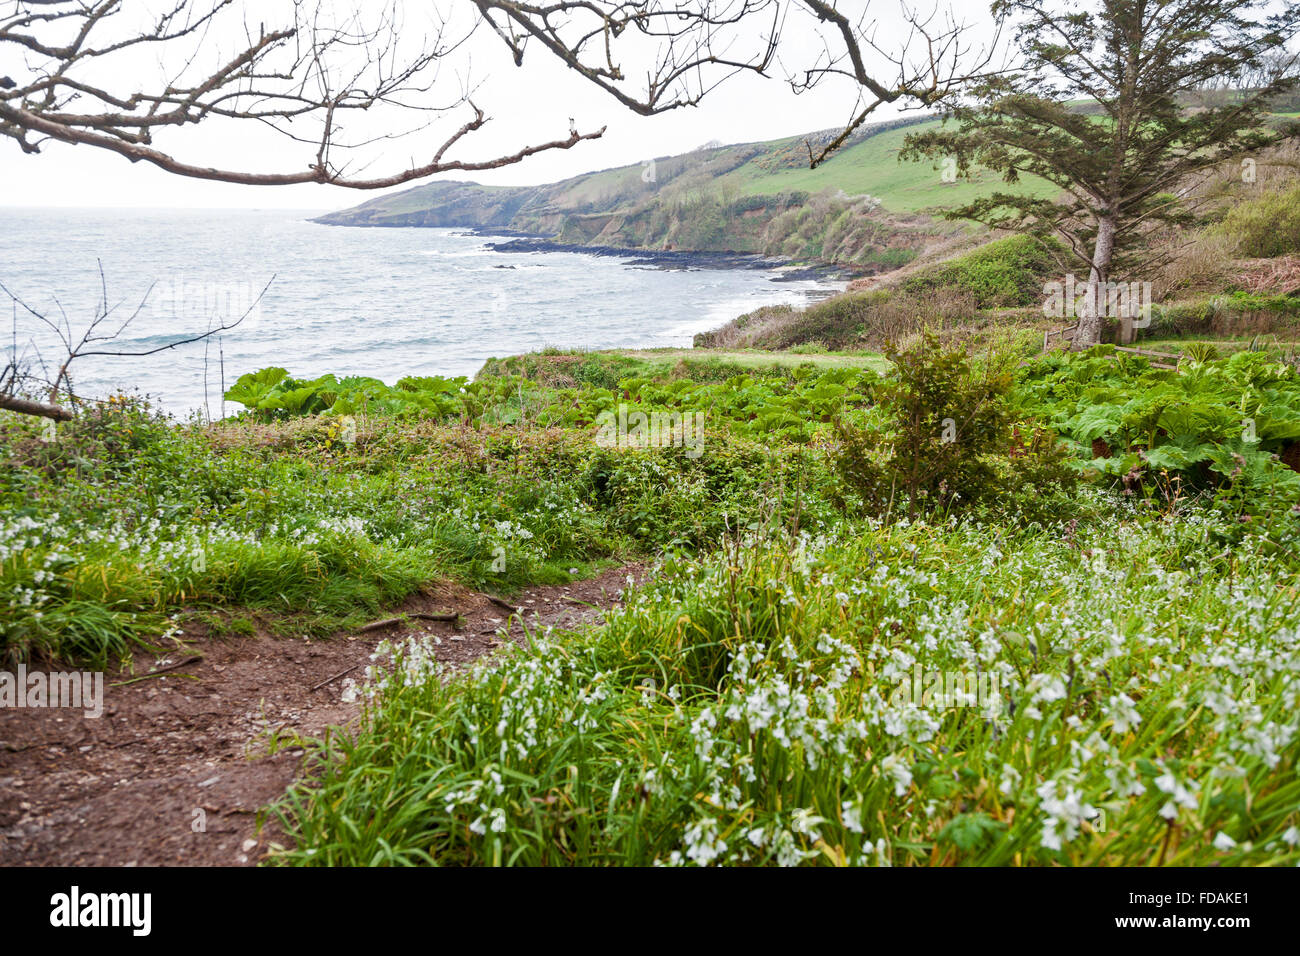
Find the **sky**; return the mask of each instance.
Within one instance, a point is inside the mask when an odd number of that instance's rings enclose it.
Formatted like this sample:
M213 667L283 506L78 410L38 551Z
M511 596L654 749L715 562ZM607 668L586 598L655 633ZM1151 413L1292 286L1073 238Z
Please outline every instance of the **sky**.
M467 85L490 119L486 127L463 140L449 155L476 160L511 152L524 145L566 137L571 119L582 132L609 127L601 139L535 155L519 164L485 172L444 174L434 179L467 179L506 186L550 182L581 173L686 152L712 140L727 143L765 140L841 126L853 115L858 95L853 83L830 83L796 96L784 80L785 65L812 62L822 44L810 22L787 21L781 61L769 79L750 74L737 75L704 98L701 105L650 117L639 116L573 72L540 47L528 51L522 67L515 66L502 41L480 29L441 63L438 78L421 102L454 100ZM11 139L0 140L0 205L207 208L284 208L322 210L346 208L381 194L316 184L272 187L243 186L183 178L93 147L47 142L39 155L25 155ZM158 143L184 161L265 172L305 167L315 149L274 135L246 121L221 121L158 137ZM358 153L371 175L383 175L428 152L468 117L464 110L447 114L435 128ZM131 52L121 65L115 62L99 78L116 89L149 84L167 64L160 55ZM900 4L873 0L870 15L879 20L882 45L896 43L901 35ZM454 35L463 36L473 11L464 0L442 0ZM365 135L406 127L410 116L395 112L367 117ZM203 51L218 59L228 54L238 36L228 33L204 38ZM972 23L986 22L983 5L965 3L960 16ZM632 73L642 62L642 50L631 50L623 61ZM419 39L428 26L407 22L402 36ZM159 5L148 0L126 0L145 13ZM883 121L900 111L883 107L876 116ZM263 0L255 6L264 14L277 0ZM868 9L866 0L840 7ZM15 70L14 64L0 62L0 73ZM410 10L424 9L412 0Z

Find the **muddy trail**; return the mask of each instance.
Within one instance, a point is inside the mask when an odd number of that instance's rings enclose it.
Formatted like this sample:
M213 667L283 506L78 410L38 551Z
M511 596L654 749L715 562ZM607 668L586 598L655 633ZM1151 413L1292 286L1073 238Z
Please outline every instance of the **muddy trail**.
M273 843L288 843L274 819L259 820L259 812L303 773L304 752L297 739L323 736L327 728L347 725L357 717L359 705L342 701L345 680L360 677L378 643L420 633L430 634L439 662L462 667L524 638L524 628L576 628L600 622L631 575L640 583L644 567L630 564L569 585L528 589L510 600L523 611L513 616L503 602L456 585L444 584L412 598L384 616L458 612L456 623L413 618L371 630L315 640L267 637L213 638L190 626L187 648L162 659L140 654L132 671L105 675L103 716L93 719L74 709L0 709L0 865L124 865L255 865Z

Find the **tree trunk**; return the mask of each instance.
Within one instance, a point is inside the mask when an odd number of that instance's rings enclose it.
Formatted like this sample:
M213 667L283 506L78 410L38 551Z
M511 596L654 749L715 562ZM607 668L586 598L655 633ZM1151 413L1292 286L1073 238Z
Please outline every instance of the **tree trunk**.
M1102 322L1108 300L1106 285L1114 249L1116 222L1115 217L1106 217L1099 221L1091 269L1083 306L1079 313L1078 327L1073 340L1073 349L1086 350L1100 342Z
M72 412L62 406L41 403L11 396L0 395L0 409L5 409L24 414L43 417L61 421L68 421L74 417Z

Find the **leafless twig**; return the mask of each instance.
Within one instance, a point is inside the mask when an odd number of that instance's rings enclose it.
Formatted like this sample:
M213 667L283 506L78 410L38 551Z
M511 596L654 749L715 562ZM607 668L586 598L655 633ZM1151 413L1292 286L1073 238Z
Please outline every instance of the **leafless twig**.
M69 420L74 417L73 411L59 404L60 396L66 397L74 407L80 402L73 388L71 368L75 360L92 356L109 357L146 357L201 341L238 327L257 309L275 277L271 278L244 312L232 320L223 318L217 325L209 324L206 331L182 337L152 348L137 350L92 347L117 340L148 305L154 286L150 286L134 310L113 329L100 331L117 312L119 305L110 305L102 262L99 262L100 298L93 317L79 336L74 332L70 319L56 298L58 317L53 317L31 305L0 281L0 291L10 298L12 306L32 317L54 333L64 349L64 357L52 378L47 377L41 384L48 395L47 402L36 402L20 394L21 386L29 386L39 378L32 373L19 374L17 355L11 356L4 373L0 373L0 408L60 420Z
M439 78L439 65L476 31L478 21L453 28L429 2L358 3L350 12L343 3L299 0L171 0L153 17L142 5L115 0L13 0L0 6L0 137L12 138L26 152L37 153L48 140L95 147L183 176L251 185L325 183L359 189L376 189L402 184L441 172L484 170L516 163L529 156L599 137L604 129L582 133L571 127L568 135L481 159L453 158L451 153L488 121L461 80L453 93ZM301 167L286 170L217 167L201 158L182 159L180 130L224 123L268 129L303 147ZM350 151L428 128L432 115L461 112L461 124L406 167L379 175L362 175ZM354 130L352 120L371 112L388 114L379 134ZM404 130L409 117L420 121Z

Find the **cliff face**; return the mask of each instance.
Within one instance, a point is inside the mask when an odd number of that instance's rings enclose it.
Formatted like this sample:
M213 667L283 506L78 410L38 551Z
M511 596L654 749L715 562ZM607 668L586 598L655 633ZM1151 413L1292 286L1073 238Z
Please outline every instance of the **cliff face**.
M519 232L566 244L702 252L747 252L877 271L907 263L931 244L961 228L934 220L922 210L968 200L971 190L991 189L993 184L944 184L936 171L922 165L900 165L895 157L908 127L933 121L921 117L878 124L860 131L835 157L815 170L807 169L808 139L817 140L822 134L764 143L703 147L690 153L587 174L554 184L526 187L492 187L466 182L436 182L379 198L315 220L333 225L458 227Z
M322 216L316 221L328 224L363 226L421 226L430 227L509 228L514 218L537 190L533 188L514 188L494 189L471 183L449 181L429 184L392 196L381 197L350 209Z

